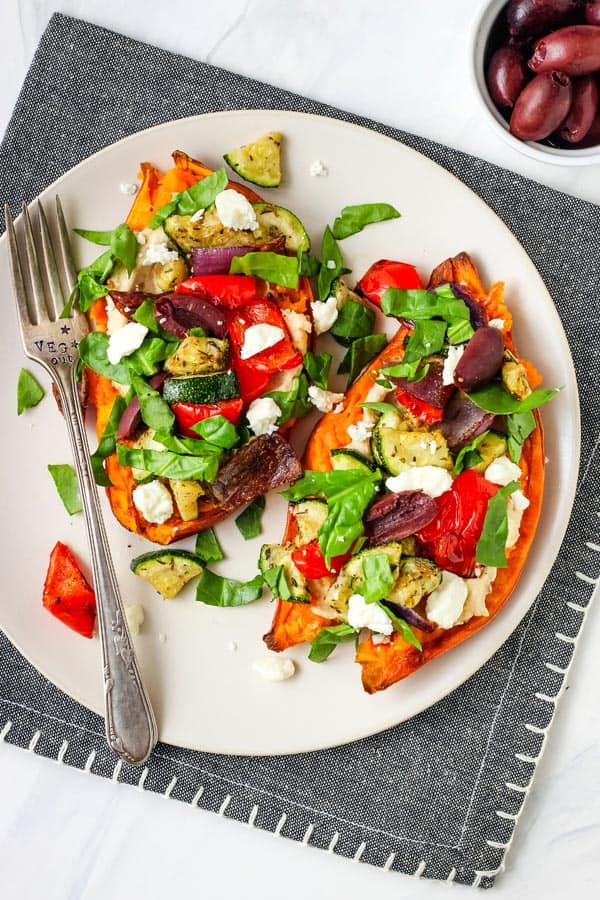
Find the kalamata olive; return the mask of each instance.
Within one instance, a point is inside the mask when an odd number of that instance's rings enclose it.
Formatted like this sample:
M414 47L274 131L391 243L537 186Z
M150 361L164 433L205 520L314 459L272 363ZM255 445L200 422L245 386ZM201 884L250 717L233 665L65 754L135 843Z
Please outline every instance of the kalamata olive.
M492 327L482 327L476 331L467 344L454 372L454 382L455 386L467 392L485 383L495 376L502 366L504 351L504 343L501 331Z
M514 106L510 121L510 132L522 141L537 141L546 138L560 126L568 114L572 98L571 78L561 72L553 71L537 75L522 91Z
M428 367L427 374L418 381L410 381L406 379L394 379L395 383L403 390L415 397L439 409L443 408L454 390L453 385L443 385L443 371L444 361L442 357L433 356L427 358L426 363Z
M585 7L585 22L592 25L600 26L600 0L586 0Z
M495 103L500 107L512 108L525 84L528 78L528 69L522 52L514 47L500 47L492 56L488 66L487 75L487 83L490 94Z
M444 414L440 427L449 447L454 450L469 443L477 436L490 427L495 418L493 414L485 412L478 407L462 391L457 391L447 405Z
M585 148L594 147L600 145L600 113L596 115L596 116L591 126L584 139L578 142L577 148Z
M155 302L155 318L162 327L177 337L183 338L187 336L192 327L202 327L215 337L224 338L227 334L227 325L223 311L210 302L195 294L188 294L172 292L161 296Z
M438 506L432 498L420 491L404 491L386 495L373 503L364 518L365 531L368 537L370 546L400 540L415 533L435 518L438 514Z
M588 75L572 81L573 96L571 106L568 114L560 128L558 134L564 140L570 143L578 143L586 136L591 127L598 110L599 94L597 82L594 75Z
M600 26L588 25L572 25L558 30L538 40L534 46L533 53L528 63L530 68L537 73L547 73L553 70L559 70L571 76L579 76L591 73L600 69Z
M123 315L130 319L133 314L146 299L153 296L146 293L140 292L127 292L110 290L109 295L118 311Z
M506 11L510 34L515 38L522 40L535 37L561 24L581 7L581 0L511 0Z

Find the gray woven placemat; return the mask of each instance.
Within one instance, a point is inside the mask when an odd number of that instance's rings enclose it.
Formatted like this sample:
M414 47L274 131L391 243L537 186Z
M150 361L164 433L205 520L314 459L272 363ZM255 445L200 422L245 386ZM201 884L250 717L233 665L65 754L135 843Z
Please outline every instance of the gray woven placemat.
M40 676L0 633L0 739L106 777L168 795L301 842L392 870L490 888L502 864L536 767L591 596L599 559L590 543L600 544L596 429L600 336L596 281L600 239L600 209L443 146L248 79L140 43L77 20L55 14L43 36L0 150L0 201L16 206L21 199L30 199L84 157L124 136L171 118L224 109L249 108L293 109L352 121L402 141L437 161L469 185L497 212L523 244L551 291L567 333L579 379L582 414L582 468L574 511L562 551L543 590L525 620L493 658L465 684L434 707L401 726L344 747L299 756L247 758L202 754L160 744L143 772L119 764L104 743L102 720L72 701Z

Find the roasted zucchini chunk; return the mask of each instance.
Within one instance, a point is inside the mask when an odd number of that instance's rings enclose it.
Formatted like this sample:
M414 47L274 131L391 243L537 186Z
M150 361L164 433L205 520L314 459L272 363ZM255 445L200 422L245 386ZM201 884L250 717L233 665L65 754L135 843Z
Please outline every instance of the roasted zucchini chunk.
M453 461L445 438L439 430L425 431L411 431L394 428L382 427L379 422L375 428L372 436L373 452L376 459L393 476L416 466L437 466L451 471L453 467Z
M290 602L305 603L311 603L311 596L305 576L298 570L292 559L292 554L294 547L290 545L264 544L261 549L259 560L259 570L264 575L266 571L282 566L291 595L289 599Z
M358 452L351 449L340 449L331 449L331 459L333 470L344 470L357 469L369 473L373 472L376 467L369 459Z
M310 499L296 502L292 508L297 530L297 542L298 546L302 546L311 542L317 539L319 530L326 520L328 512L327 505L325 501L317 499Z
M164 362L164 369L171 374L177 376L190 376L222 371L226 368L229 354L229 342L212 337L204 337L189 335L178 345L176 349Z
M270 132L253 142L235 149L224 155L224 159L232 169L246 181L264 187L278 187L281 180L280 151L282 136L279 132Z
M191 216L172 215L165 221L164 230L185 254L197 247L251 246L268 243L284 236L286 249L293 252L309 250L310 241L304 227L298 218L287 209L271 204L261 202L253 204L259 226L252 231L234 230L223 225L214 207L208 210L200 220L193 221Z
M501 374L502 381L504 386L508 392L519 400L523 400L533 392L528 380L526 369L522 363L512 360L508 360L503 363Z
M183 257L177 259L171 260L161 265L159 270L154 275L159 294L171 291L180 283L187 279L189 273L187 265Z
M442 571L440 567L429 559L417 557L408 557L400 559L396 581L387 599L390 603L411 608L415 607L422 599L433 591L440 585L442 578Z
M181 517L185 521L192 521L198 517L198 502L205 492L202 486L198 481L169 479L169 487L174 497L177 508Z
M470 468L479 473L483 473L494 460L507 454L507 442L505 437L495 432L490 432L479 444L476 451L481 457L481 461Z
M369 556L385 554L389 559L392 576L396 580L402 555L402 544L398 542L390 542L376 547L363 550L354 556L344 565L336 579L329 589L326 595L326 603L339 612L346 613L350 596L355 593L360 593L364 586L363 560Z
M187 551L174 549L166 549L143 554L133 559L130 565L133 572L151 584L165 599L171 599L176 596L188 581L202 573L203 567L199 559L192 553Z

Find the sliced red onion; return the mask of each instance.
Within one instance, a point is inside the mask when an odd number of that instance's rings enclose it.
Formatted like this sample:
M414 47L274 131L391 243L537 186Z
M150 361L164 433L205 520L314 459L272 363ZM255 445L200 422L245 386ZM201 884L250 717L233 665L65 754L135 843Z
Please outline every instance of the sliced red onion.
M431 632L438 628L436 624L429 621L423 617L413 609L397 604L390 604L397 615L405 620L409 624L426 632Z
M141 424L141 412L138 398L135 394L124 411L119 422L117 433L117 439L122 440L133 439L138 431ZM166 373L158 373L149 379L150 386L156 390L160 388L166 379Z
M231 261L235 257L262 249L259 245L248 245L246 246L214 247L200 247L191 249L191 270L193 276L216 274L229 274Z
M457 298L463 300L468 307L470 312L471 325L475 330L483 326L487 325L488 319L486 313L481 305L469 293L464 286L457 283L450 283L451 290Z
M147 293L135 291L130 292L111 290L109 295L118 311L129 319L131 319L134 313L148 297L153 297L153 295Z
M186 338L191 328L202 327L213 336L220 338L226 337L228 329L224 311L196 294L190 294L171 292L161 296L155 303L155 318L162 328L179 338Z

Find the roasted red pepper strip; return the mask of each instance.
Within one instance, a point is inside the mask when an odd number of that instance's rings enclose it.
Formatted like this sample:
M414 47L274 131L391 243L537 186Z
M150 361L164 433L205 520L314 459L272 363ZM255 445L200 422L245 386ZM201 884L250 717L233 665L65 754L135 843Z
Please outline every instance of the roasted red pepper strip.
M177 285L175 292L199 294L202 298L230 309L237 309L251 303L257 298L259 291L259 284L256 278L244 275L204 275L200 276L194 276Z
M378 261L371 266L356 285L357 292L361 294L375 304L381 307L381 299L386 290L390 288L399 288L403 289L424 288L421 280L414 266L403 262L383 259Z
M425 556L430 557L444 569L464 577L473 576L476 566L476 544L481 534L489 500L497 492L498 487L473 470L467 470L459 475L454 481L451 488L435 500L439 511L437 517L417 533Z
M171 406L177 422L178 431L185 436L199 439L198 433L192 430L192 426L205 419L218 415L222 415L235 425L238 424L242 411L244 401L240 398L218 401L212 404L198 404L183 402L174 403Z
M298 548L292 552L292 560L300 572L308 579L316 579L331 575L337 575L345 563L352 555L352 551L332 558L330 568L326 566L325 560L319 547L318 540L314 540L307 544Z
M295 348L291 340L282 314L278 306L274 302L266 300L259 300L254 303L231 313L229 319L229 333L233 349L233 357L238 359L247 369L272 374L302 365L303 358ZM253 325L267 324L281 328L284 336L278 343L246 359L240 359L246 332ZM234 368L239 377L234 361Z
M69 547L58 541L51 553L43 593L43 605L56 617L73 630L85 637L92 638L96 615L96 602L94 593L81 572L76 559Z
M430 424L440 421L443 415L443 408L439 408L420 399L414 396L405 390L398 388L396 393L399 403L412 413L415 417L422 421Z

